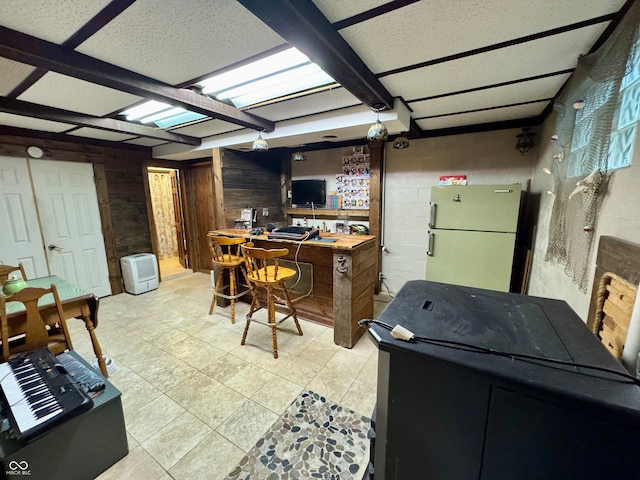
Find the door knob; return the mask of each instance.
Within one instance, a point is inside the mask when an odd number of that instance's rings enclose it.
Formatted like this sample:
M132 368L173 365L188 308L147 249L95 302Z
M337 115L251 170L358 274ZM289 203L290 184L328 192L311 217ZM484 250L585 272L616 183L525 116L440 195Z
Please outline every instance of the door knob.
M62 251L64 250L60 247L56 246L52 244L47 246L48 250L53 251Z

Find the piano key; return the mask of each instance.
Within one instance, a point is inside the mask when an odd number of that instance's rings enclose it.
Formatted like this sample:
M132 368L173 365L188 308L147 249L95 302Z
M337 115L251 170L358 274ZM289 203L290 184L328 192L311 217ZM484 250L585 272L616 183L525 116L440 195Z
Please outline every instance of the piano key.
M25 354L25 358L16 358L0 365L0 400L4 399L8 406L7 410L14 432L19 439L33 436L46 429L91 408L92 403L90 399L75 383L73 378L57 371L53 367L57 362L56 358L44 348Z

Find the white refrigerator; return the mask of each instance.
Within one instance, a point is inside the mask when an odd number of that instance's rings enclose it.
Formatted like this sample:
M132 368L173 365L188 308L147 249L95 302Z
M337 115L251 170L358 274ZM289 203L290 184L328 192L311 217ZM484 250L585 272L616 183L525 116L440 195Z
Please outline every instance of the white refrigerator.
M438 186L431 189L430 216L428 235L426 274L427 280L499 291L509 292L511 279L520 206L521 188L519 184L503 185Z

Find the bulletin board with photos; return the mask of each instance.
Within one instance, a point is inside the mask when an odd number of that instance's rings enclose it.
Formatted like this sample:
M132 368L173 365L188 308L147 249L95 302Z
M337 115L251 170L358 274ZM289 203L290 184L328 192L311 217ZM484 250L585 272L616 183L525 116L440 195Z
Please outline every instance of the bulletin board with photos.
M370 157L368 153L364 153L361 148L354 148L354 153L350 155L346 155L342 157L342 173L336 176L336 194L342 196L342 209L368 209L370 196Z

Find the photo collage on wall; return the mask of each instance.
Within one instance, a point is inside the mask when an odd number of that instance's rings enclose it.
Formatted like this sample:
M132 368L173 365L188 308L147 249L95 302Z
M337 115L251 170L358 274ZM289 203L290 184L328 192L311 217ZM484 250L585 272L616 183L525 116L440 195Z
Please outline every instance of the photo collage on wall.
M370 196L370 159L369 155L361 152L355 152L353 155L347 155L342 157L342 173L336 176L336 193L342 196L342 209L368 209Z

